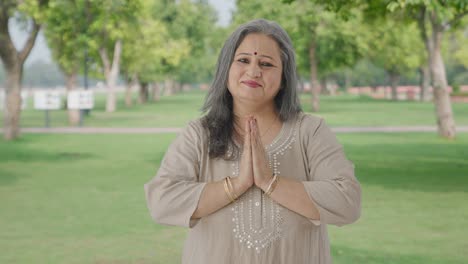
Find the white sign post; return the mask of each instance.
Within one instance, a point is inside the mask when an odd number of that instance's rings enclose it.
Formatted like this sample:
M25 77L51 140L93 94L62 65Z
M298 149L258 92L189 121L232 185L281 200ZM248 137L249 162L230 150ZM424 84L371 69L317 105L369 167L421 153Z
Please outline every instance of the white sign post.
M82 126L83 120L83 112L82 110L91 109L94 107L94 99L93 92L89 90L78 90L76 91L70 91L68 94L67 102L68 106L67 105L68 109L76 109L80 110L80 126Z
M45 110L45 127L49 127L50 123L49 110L59 110L61 107L61 97L58 91L36 91L34 94L34 108L40 110Z
M6 100L5 93L3 90L0 90L0 111L3 111L6 104L5 101Z

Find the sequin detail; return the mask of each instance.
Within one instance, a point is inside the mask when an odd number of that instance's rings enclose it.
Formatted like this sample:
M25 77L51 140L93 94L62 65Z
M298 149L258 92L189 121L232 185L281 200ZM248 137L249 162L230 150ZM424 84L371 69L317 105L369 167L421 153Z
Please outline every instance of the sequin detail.
M249 249L254 250L259 254L261 250L266 248L282 236L282 229L283 221L282 212L283 208L277 203L264 194L262 190L253 186L245 193L238 200L232 204L232 228L235 238L244 246ZM284 155L287 151L292 148L291 144L296 141L295 133L297 124L287 132L290 132L285 136L285 130L283 127L277 138L269 145L265 147L266 152L269 160L269 165L275 174L280 175L280 156ZM239 174L239 161L232 162L232 176L236 178Z

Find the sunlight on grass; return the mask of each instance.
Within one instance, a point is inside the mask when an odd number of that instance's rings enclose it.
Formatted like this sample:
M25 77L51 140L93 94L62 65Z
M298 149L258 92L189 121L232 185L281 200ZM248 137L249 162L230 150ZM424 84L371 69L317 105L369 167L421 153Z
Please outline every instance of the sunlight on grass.
M153 176L169 144L174 138L175 134L158 134L154 135L25 135L17 142L0 141L0 249L0 263L179 263L186 231L182 228L162 226L153 223L148 215L142 185ZM468 134L460 134L456 141L445 141L430 133L397 133L393 134L340 134L339 139L344 145L348 156L356 164L356 174L363 187L363 209L361 219L355 224L339 228L330 226L330 234L334 263L466 263L468 243L466 227L468 223L468 155Z
M334 96L321 96L321 108L317 115L323 116L331 126L374 126L435 125L434 105L430 102L396 102L384 100L375 100L371 98L347 95ZM91 127L182 127L187 124L189 120L195 119L201 115L200 111L206 92L196 90L171 96L163 96L159 102L153 102L143 105L135 105L130 108L125 108L123 94L119 94L117 111L113 113L104 112L105 98L103 94L96 94L96 107L91 112L90 116L86 116L84 120L84 126ZM45 112L32 109L32 102L29 102L30 107L23 111L21 115L21 127L44 127ZM453 103L453 110L457 125L468 125L468 105L463 103ZM65 110L50 111L51 127L60 127L67 126L67 114ZM310 101L310 94L301 94L301 100L304 111L311 112Z

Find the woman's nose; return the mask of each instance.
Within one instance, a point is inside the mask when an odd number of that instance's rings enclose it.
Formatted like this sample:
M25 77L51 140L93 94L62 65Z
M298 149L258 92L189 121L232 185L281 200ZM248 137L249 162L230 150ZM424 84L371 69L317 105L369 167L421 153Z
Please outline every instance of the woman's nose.
M257 78L261 77L261 68L255 63L251 63L248 68L247 72L248 76L253 78Z

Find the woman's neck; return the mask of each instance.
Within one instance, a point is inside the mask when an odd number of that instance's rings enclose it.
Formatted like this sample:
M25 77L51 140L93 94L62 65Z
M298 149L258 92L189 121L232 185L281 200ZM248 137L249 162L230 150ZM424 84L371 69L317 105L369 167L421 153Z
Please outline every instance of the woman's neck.
M234 107L233 111L234 115L234 124L236 129L239 134L243 135L245 130L246 120L251 116L255 117L258 124L260 135L262 136L266 135L271 128L279 121L278 114L275 109L274 104L250 106L240 105L234 103Z

